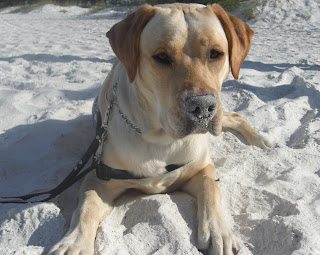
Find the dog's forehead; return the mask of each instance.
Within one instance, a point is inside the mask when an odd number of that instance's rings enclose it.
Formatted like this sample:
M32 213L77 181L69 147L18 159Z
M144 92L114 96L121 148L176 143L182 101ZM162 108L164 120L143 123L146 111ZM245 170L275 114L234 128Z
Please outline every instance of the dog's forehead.
M175 48L178 47L184 47L188 40L195 39L195 38L200 42L205 42L210 40L212 44L219 44L223 43L227 44L226 35L220 22L216 15L205 6L197 4L172 4L157 6L155 16L151 19L142 32L141 37L142 48L144 49L160 47L164 44L167 46Z

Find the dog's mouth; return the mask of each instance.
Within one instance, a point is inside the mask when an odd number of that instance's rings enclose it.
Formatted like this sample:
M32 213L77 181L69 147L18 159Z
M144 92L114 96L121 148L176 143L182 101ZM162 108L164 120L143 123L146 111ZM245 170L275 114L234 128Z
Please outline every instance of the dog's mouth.
M185 125L184 134L186 136L192 134L200 134L208 132L212 134L212 135L216 135L217 132L214 123L213 118L209 119L203 118L204 119L193 120L191 119L187 120L187 125Z
M214 135L219 134L220 126L219 114L216 112L212 117L208 118L202 116L196 117L192 116L191 118L189 113L171 114L169 112L167 120L168 121L167 130L173 137L178 138L182 138L192 134L203 134L208 132Z

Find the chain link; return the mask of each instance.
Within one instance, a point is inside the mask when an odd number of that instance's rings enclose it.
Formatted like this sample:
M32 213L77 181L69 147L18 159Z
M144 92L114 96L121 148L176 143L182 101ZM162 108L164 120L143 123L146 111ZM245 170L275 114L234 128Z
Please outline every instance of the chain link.
M115 97L114 101L113 102L117 108L120 115L125 122L131 129L132 130L139 135L142 133L140 129L134 125L126 115L122 112L120 108L117 100L117 96L116 91L117 93L117 88L118 82L117 82L113 85L112 90Z
M100 163L103 147L104 144L107 140L108 133L107 133L110 116L112 110L114 105L116 106L120 115L127 125L136 133L140 135L141 135L141 130L132 123L129 119L121 110L118 103L117 99L117 95L116 93L117 89L118 81L113 85L112 89L113 95L114 93L114 98L110 100L109 101L108 97L110 90L107 91L106 95L106 99L108 103L109 103L106 111L105 116L104 122L103 122L101 127L105 130L104 131L101 136L96 138L99 140L99 144L96 155L95 157L98 163Z

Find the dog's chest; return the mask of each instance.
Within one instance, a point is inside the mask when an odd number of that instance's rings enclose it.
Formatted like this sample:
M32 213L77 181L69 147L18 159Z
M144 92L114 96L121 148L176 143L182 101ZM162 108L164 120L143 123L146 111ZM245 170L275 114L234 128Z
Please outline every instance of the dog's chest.
M207 135L198 135L187 139L179 140L168 145L161 145L145 142L141 139L123 141L119 143L119 139L116 144L109 143L103 156L102 162L114 168L127 170L138 176L150 177L159 175L167 172L166 166L174 164L177 165L184 165L192 161L200 159L207 151Z

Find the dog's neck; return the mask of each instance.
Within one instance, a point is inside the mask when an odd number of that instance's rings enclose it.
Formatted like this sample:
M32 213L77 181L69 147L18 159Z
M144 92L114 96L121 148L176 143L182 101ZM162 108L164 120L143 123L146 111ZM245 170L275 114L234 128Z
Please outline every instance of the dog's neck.
M143 105L138 99L137 93L138 93L134 84L130 84L128 81L124 82L120 80L128 77L120 78L121 79L113 84L113 88L118 85L115 95L117 103L116 108L117 113L131 130L137 134L140 135L145 132L148 128L148 124L146 115L145 110Z
M117 108L118 112L125 123L129 126L131 130L135 132L136 134L141 135L142 132L141 132L140 128L135 125L130 119L121 109L118 98L117 93L119 81L115 82L112 87L113 97L114 95L113 101L108 102L111 104L111 103ZM106 95L106 99L108 100L108 92ZM111 114L109 112L105 114L107 115ZM108 112L109 108L109 106L107 110Z
M157 119L156 109L151 108L154 103L148 101L146 93L149 93L144 88L139 86L139 79L136 79L132 85L128 81L124 82L120 80L115 83L118 86L116 94L117 106L118 109L115 110L125 123L128 128L132 130L135 134L141 135L142 139L147 142L168 145L176 140L167 133L162 127L160 123ZM125 77L121 79L128 79Z

